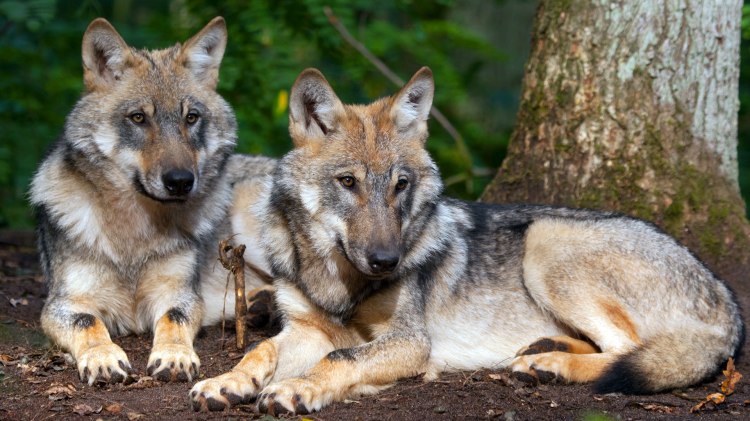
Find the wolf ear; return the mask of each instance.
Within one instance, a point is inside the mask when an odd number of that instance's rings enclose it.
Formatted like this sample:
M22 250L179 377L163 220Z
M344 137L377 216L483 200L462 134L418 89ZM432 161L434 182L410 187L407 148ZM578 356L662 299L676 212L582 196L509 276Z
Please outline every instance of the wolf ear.
M398 130L405 133L417 136L426 135L427 131L427 121L432 104L434 93L434 86L433 75L431 71L428 67L422 67L399 92L395 95L391 111L391 115Z
M182 46L181 53L184 65L191 71L198 81L212 89L215 89L218 82L219 72L219 68L225 51L227 40L227 31L225 21L222 17L214 17L202 30L192 37Z
M337 117L345 113L343 105L321 72L316 69L310 68L303 71L298 77L291 90L289 105L289 131L296 147L304 144L306 140L313 138L323 138L335 129Z
M82 44L82 55L84 71L84 81L87 91L91 91L109 87L121 78L130 60L130 49L112 25L106 19L98 18L90 23L84 34Z

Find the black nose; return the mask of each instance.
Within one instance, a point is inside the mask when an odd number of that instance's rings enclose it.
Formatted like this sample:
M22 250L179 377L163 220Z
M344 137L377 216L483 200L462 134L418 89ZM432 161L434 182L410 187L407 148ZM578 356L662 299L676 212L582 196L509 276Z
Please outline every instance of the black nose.
M383 250L376 250L368 255L368 263L373 273L378 274L390 273L395 269L399 262L399 254L393 251Z
M192 172L184 169L174 169L167 172L162 175L162 181L170 196L185 196L192 190L194 182L194 176Z

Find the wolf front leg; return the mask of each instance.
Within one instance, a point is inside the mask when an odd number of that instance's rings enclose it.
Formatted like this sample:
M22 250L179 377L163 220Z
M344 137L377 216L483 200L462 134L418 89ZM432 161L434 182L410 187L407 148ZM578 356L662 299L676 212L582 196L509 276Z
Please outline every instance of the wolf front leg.
M203 315L203 303L197 292L199 279L197 269L198 265L195 251L188 250L181 253L151 264L140 281L136 293L137 315L140 326L147 326L154 331L153 347L147 365L147 373L162 381L191 381L199 374L200 360L193 348L193 340L200 328Z
M329 353L337 348L348 347L363 342L359 335L350 331L340 324L333 321L316 306L310 303L301 291L289 283L280 280L276 282L277 288L276 301L283 314L283 328L278 335L250 346L253 347L232 370L219 376L199 382L194 386L190 394L192 405L195 411L206 410L219 411L240 403L252 401L264 386L273 381L302 375Z
M154 338L152 350L147 365L147 373L162 381L175 381L188 382L197 377L200 367L200 360L193 348L193 340L200 326L200 309L195 310L193 306L184 306L172 307L157 321L154 330Z
M306 323L295 320L286 323L280 334L252 345L252 348L232 370L217 377L201 381L194 386L190 394L193 408L197 411L204 410L216 411L225 409L240 403L252 401L263 387L275 378L301 375L334 348L330 337L323 331L315 328Z
M336 350L328 354L303 376L279 381L271 384L263 389L257 400L259 411L275 415L288 412L303 414L319 410L332 402L342 400L350 396L375 393L400 379L418 374L423 368L428 359L430 346L426 335L412 331L393 331L371 342L351 348Z
M405 284L381 293L362 305L372 308L362 313L369 313L373 309L378 309L368 317L362 314L356 325L366 330L379 332L373 341L350 347L340 347L324 356L319 362L301 376L284 380L277 377L273 383L263 389L257 400L259 410L273 415L287 412L306 413L319 410L334 401L338 401L350 396L375 393L402 378L413 376L424 370L430 354L430 341L424 322L422 298L418 286ZM382 311L396 301L395 307L390 310ZM351 331L361 331L351 326Z
M90 385L97 383L113 383L122 382L132 370L125 352L117 345L113 343L105 324L100 317L95 316L92 312L97 312L99 302L93 297L83 296L60 296L52 292L42 312L41 321L43 329L48 336L58 345L71 352L77 363L79 378Z

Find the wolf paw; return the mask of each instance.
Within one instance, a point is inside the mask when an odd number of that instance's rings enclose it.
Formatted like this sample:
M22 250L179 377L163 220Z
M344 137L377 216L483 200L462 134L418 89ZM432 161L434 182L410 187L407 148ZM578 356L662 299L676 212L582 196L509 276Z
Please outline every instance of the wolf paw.
M526 354L515 358L510 365L511 372L515 378L526 383L534 384L543 383L551 383L561 379L559 375L559 369L553 356L534 353L536 354Z
M77 359L77 365L79 376L82 382L86 382L90 386L96 383L117 383L125 381L129 373L133 371L125 353L119 346L113 343L91 347L79 355Z
M172 381L189 382L199 374L200 362L199 358L192 348L188 346L179 344L163 344L161 345L155 345L150 355L147 367L147 373L158 380L166 382Z
M238 371L231 371L214 378L203 380L195 384L190 392L190 396L192 407L195 411L219 411L230 408L231 406L252 401L259 391L260 385L257 379Z
M276 315L275 310L275 304L273 294L273 289L265 288L259 288L248 293L247 300L247 310L246 321L248 325L258 328L266 327L274 321Z
M293 378L274 383L265 388L258 397L257 402L258 410L263 413L267 413L274 416L286 413L307 414L311 412L319 410L331 402L333 397L331 393L326 393L323 387L317 383L303 378Z

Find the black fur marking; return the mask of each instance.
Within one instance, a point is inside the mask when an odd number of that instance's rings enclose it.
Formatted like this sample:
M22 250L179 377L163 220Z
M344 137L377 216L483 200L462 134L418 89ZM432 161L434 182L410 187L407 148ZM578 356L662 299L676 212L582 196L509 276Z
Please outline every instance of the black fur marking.
M524 383L534 385L538 384L538 379L532 375L524 372L518 371L514 371L511 373L514 378Z
M174 323L179 324L186 324L189 320L187 316L183 310L178 308L171 308L166 314L169 320Z
M543 338L529 345L528 349L523 352L522 355L529 355L541 353L554 352L552 351L570 352L569 346L565 343L553 341L552 339L548 338Z
M34 209L37 222L37 243L39 251L40 262L44 276L49 288L53 279L51 257L53 255L52 250L54 246L53 240L60 237L61 231L57 225L51 219L48 210L46 206L41 205Z
M87 329L93 327L95 323L96 319L93 315L85 313L77 313L72 316L74 317L73 324L74 327L80 329Z
M640 373L636 364L628 357L631 355L626 355L616 361L607 368L602 376L594 383L593 388L594 392L601 394L612 393L635 394L644 394L651 393L647 378Z
M417 279L420 291L421 291L420 295L422 298L421 304L423 304L424 298L428 296L432 286L435 277L435 273L439 271L441 266L450 252L451 248L447 247L444 247L432 255L429 260L420 265L417 271Z
M331 352L325 357L330 361L356 361L356 351L352 348L345 348L343 349L338 349Z
M291 402L295 409L296 410L294 410L296 414L308 414L309 412L305 405L301 402L302 398L299 394L295 394L292 398Z
M227 408L227 404L211 397L207 399L206 400L207 408L211 411L221 411Z
M259 341L254 341L248 344L245 349L243 353L247 353L251 351L257 347L263 340L257 340Z
M239 404L243 402L243 397L233 393L227 393L226 389L222 388L220 391L221 395L225 397L228 401L231 406L234 406Z
M552 383L556 381L558 376L554 373L548 371L536 370L535 371L538 379L540 383Z

